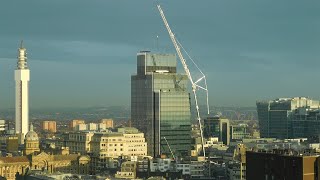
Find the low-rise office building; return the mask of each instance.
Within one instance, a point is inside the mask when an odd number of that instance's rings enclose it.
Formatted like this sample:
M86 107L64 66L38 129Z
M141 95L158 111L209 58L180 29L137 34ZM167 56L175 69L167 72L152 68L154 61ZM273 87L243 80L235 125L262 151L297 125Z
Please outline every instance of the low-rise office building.
M97 169L94 171L98 171L105 168L110 168L110 162L114 168L118 167L117 164L117 158L121 156L147 156L147 144L144 137L144 134L140 132L134 128L118 128L118 132L97 132L93 135L90 143L91 153L91 157L93 157L93 166Z
M247 180L268 179L279 179L302 180L310 180L319 179L319 168L318 170L319 162L319 156L310 154L311 153L303 154L290 150L272 150L274 151L262 152L246 152L246 176Z

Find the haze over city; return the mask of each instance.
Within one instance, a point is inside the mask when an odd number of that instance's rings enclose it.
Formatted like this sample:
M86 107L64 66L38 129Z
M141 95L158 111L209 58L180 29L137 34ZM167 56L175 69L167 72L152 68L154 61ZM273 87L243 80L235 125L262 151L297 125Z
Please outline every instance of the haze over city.
M11 0L0 2L0 83L0 109L14 108L14 85L13 71L16 66L17 50L20 40L24 40L28 55L28 64L31 70L30 93L30 108L55 107L82 107L120 105L130 106L130 76L136 72L136 53L143 49L157 52L176 53L156 9L156 2L144 0L126 1L104 1L96 0L86 1L72 0L38 1L34 0L24 1ZM319 1L278 0L258 1L215 1L211 0L195 1L159 1L165 9L171 26L179 40L194 58L207 76L210 100L210 104L216 106L255 106L256 100L280 97L309 96L319 100L319 83L313 82L313 78L318 76L320 41L320 20ZM179 62L180 72L184 73Z

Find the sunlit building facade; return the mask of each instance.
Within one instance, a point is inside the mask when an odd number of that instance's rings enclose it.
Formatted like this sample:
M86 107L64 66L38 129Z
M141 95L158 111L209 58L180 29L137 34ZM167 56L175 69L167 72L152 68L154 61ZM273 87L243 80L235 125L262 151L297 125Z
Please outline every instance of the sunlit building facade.
M41 121L41 126L42 130L47 131L52 133L56 133L57 132L56 127L56 121L43 121L42 123Z

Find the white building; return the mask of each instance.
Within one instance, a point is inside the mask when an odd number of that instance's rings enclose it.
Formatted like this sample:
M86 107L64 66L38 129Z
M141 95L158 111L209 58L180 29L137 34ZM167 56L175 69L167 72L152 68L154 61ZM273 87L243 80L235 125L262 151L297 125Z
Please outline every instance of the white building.
M0 132L4 132L6 129L6 125L5 120L0 120Z
M162 172L166 172L172 170L173 170L173 166L172 159L168 158L163 159L159 158L158 158L154 160L151 160L150 165L150 171L153 172L159 171Z
M21 138L25 136L29 130L28 128L29 126L29 109L28 94L29 88L30 72L27 65L27 61L26 50L23 46L21 41L21 45L18 51L18 57L17 68L15 71L15 77L16 85L15 96L16 100L15 107L15 130L17 134L21 134ZM22 139L20 143L23 143Z
M190 175L191 174L190 169L190 164L184 163L178 163L177 165L176 163L176 168L178 171L182 171L182 174L185 175Z
M144 134L140 132L134 128L118 128L118 132L95 132L91 139L90 146L91 152L93 156L92 161L96 169L101 170L104 168L117 168L119 164L117 160L121 156L147 156L147 144L145 140Z
M91 152L91 148L90 144L92 137L95 134L92 132L70 132L69 134L68 132L68 137L66 141L66 147L69 147L71 153L79 153L83 155L88 154L86 153Z
M143 156L147 155L147 144L145 140L144 134L140 132L136 129L129 131L123 131L119 127L118 132L96 133L92 136L91 143L91 151L96 155L101 158L111 157L116 158L123 155L126 156Z
M86 124L78 124L73 127L73 130L76 131L106 131L108 130L108 126L106 124L102 123L90 123Z

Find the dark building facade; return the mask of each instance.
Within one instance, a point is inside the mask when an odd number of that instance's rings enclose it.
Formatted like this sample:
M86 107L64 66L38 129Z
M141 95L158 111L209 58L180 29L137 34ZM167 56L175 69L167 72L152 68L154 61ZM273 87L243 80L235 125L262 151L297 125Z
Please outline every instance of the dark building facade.
M220 142L221 140L225 145L229 145L230 141L230 127L229 120L227 119L222 118L218 116L213 116L215 117L208 117L204 119L204 137L207 138L214 137L218 137Z
M176 56L173 54L153 54L149 52L141 52L137 54L137 74L131 77L131 113L132 125L142 131L145 135L148 146L148 155L155 157L164 154L171 156L170 148L175 156L190 154L191 144L191 123L190 100L190 96L187 90L187 85L188 79L186 75L176 74L177 65Z
M308 155L304 156L294 155L287 151L279 151L267 152L252 152L246 151L246 176L247 180L314 180L319 179L318 169L319 160L318 156L312 156Z

